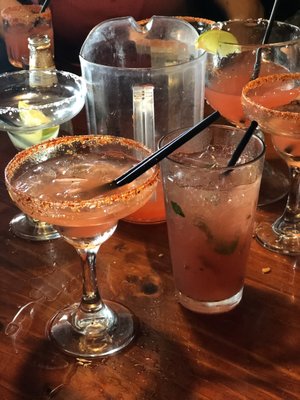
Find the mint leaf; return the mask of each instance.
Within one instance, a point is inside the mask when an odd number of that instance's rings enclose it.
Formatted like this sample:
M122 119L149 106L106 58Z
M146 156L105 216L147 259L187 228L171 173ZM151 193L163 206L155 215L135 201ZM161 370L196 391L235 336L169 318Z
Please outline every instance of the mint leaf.
M171 200L171 205L174 212L178 215L182 217L185 217L185 215L180 206L180 204L179 206L176 202L172 201Z
M198 218L193 221L194 225L202 231L205 235L207 239L207 240L213 248L216 253L224 255L229 255L233 253L236 249L239 241L238 237L232 241L219 240L215 238L212 232L208 226L204 221L199 218Z
M198 218L193 221L194 225L202 231L206 236L208 241L213 241L214 239L213 235L211 231L205 222L204 222L200 219Z
M230 242L220 241L215 243L214 246L214 250L218 253L224 255L229 255L233 253L237 247L239 239L238 238Z

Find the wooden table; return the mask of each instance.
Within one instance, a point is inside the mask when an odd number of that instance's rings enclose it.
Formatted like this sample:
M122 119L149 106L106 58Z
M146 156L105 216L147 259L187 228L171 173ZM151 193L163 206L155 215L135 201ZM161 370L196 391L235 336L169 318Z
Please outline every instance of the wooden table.
M292 400L300 399L300 273L297 259L280 256L259 246L253 238L243 299L236 309L224 315L212 316L198 315L182 308L175 299L167 237L166 225L141 226L120 222L117 232L102 247L98 261L98 276L104 297L122 302L134 312L140 321L140 330L134 343L126 350L114 356L101 359L92 363L69 358L59 353L45 335L48 319L62 306L79 299L81 288L79 260L74 250L62 240L36 243L18 239L9 232L9 221L17 211L8 197L3 180L3 169L15 152L5 133L0 135L0 166L1 170L0 217L0 400L115 400L151 400L155 399L182 400L242 400ZM285 203L279 203L268 209L258 210L257 219L275 218ZM261 271L266 267L272 268L267 275Z

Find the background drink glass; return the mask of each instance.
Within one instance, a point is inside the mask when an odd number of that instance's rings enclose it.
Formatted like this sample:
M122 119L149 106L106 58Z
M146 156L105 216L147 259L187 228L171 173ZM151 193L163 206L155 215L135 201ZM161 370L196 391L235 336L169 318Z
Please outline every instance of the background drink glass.
M17 6L8 7L2 10L1 14L3 22L3 29L4 37L8 58L12 65L18 68L22 68L28 65L29 60L28 37L37 35L46 34L51 39L52 49L53 52L53 37L52 18L49 6L44 13L40 13L41 6L37 5L21 5Z
M300 73L278 74L260 78L248 83L243 90L242 98L245 111L249 118L256 120L264 133L271 135L272 141L275 149L288 166L290 173L291 185L285 209L282 215L272 224L264 222L258 225L256 232L257 240L265 247L272 251L295 256L300 255L300 201L299 197L300 167L300 77Z
M114 233L119 219L141 207L149 198L155 188L159 170L158 166L153 167L131 183L115 190L108 191L101 196L90 198L84 193L119 176L139 161L149 155L150 151L141 144L132 140L116 137L95 135L93 136L70 136L51 140L18 153L6 168L6 181L8 190L12 198L19 207L33 218L42 219L56 227L64 239L75 248L81 259L83 288L81 302L72 305L58 312L51 322L50 335L60 349L69 355L92 358L113 354L129 344L135 335L135 318L127 308L116 302L102 300L97 286L96 265L96 255L101 245Z
M234 149L244 134L242 129L226 126L212 125L161 162L166 204L168 233L175 285L179 302L187 308L200 313L216 313L228 311L237 305L242 297L245 273L251 241L264 157L264 143L256 136L252 137L237 165L231 169L225 167ZM175 132L160 140L160 147L179 133Z
M21 150L55 137L59 134L59 125L71 120L84 107L85 95L85 88L80 77L74 74L58 70L46 71L36 71L21 70L0 75L0 129L7 132L17 150ZM10 221L10 226L15 235L25 239L39 241L57 238L60 234L49 225L39 221L34 221L21 212ZM46 85L41 85L42 81Z
M257 54L260 56L260 76L290 71L294 72L299 70L300 27L294 26L283 22L275 21L272 30L269 43L261 45L268 21L263 19L251 19L247 20L232 20L216 23L212 28L230 32L236 39L238 43L228 43L220 38L218 54L207 54L207 59L205 97L210 106L220 112L223 117L236 126L243 127L249 125L249 120L242 109L241 96L243 86L250 81L255 63ZM274 171L274 166L266 161L263 173L262 182L259 200L259 205L266 205L278 200L288 192L289 182L286 176L278 168Z

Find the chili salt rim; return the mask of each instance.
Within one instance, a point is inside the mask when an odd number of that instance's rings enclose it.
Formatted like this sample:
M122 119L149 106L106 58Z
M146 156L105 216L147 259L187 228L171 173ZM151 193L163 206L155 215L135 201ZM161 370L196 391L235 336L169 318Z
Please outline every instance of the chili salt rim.
M1 17L11 23L12 21L20 23L25 23L34 22L40 15L41 6L37 4L19 4L21 5L9 6L4 8L1 12ZM51 8L47 8L41 17L49 23L52 19ZM19 10L23 12L18 15L18 13L11 15L11 11L15 12Z
M279 117L283 119L295 120L300 122L300 113L289 111L281 111L268 108L252 100L248 95L249 91L260 87L266 83L283 82L294 79L300 79L300 72L298 73L294 73L276 74L264 76L258 78L247 83L244 87L242 91L242 97L244 101L254 107L254 108L264 112L267 116L275 116ZM300 95L300 84L299 87L299 97Z
M153 166L154 171L153 174L137 187L107 196L104 195L97 198L85 200L66 200L57 202L53 201L41 200L36 197L28 195L20 190L16 189L11 183L14 174L22 165L27 160L33 158L37 151L50 149L59 146L63 146L65 142L66 144L78 142L82 144L88 142L96 147L97 142L101 140L101 144L118 143L128 147L145 150L149 154L150 150L145 146L140 143L130 139L108 135L79 135L52 139L28 148L16 154L12 160L10 161L5 169L5 180L8 187L8 191L11 191L17 199L20 199L19 203L30 203L34 207L38 207L39 210L49 210L56 208L62 210L67 208L74 212L79 211L84 208L93 206L97 208L110 205L116 202L125 202L131 200L142 191L154 185L157 181L159 173L159 169L158 165ZM71 154L75 151L70 151L65 154Z
M199 17L185 16L170 16L170 18L175 18L186 21L187 22L192 24L193 23L200 23L211 24L215 23L215 21L204 18ZM145 19L137 21L137 23L141 25L145 25L149 22L151 18L146 18L148 19Z

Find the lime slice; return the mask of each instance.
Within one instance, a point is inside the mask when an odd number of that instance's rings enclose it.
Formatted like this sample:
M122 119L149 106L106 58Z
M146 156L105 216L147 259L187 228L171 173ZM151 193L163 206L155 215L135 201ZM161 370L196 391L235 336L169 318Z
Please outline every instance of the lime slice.
M196 42L196 48L201 49L213 54L218 54L223 57L229 54L234 53L240 52L240 47L238 46L238 42L236 38L232 33L225 31L216 29L212 29L204 32L198 38Z
M43 129L31 130L27 130L24 132L19 131L14 133L10 132L9 135L11 140L17 149L24 149L32 145L37 144L48 139L57 137L59 132L59 125L52 127ZM19 114L21 119L23 123L25 128L38 127L50 123L51 119L45 115L42 111L34 109L25 101L18 101Z
M8 132L8 134L12 142L17 149L22 150L27 148L31 146L42 142L49 139L55 138L58 136L59 130L59 126L54 126L56 127L47 128L43 130L37 130L31 131L24 133Z
M27 102L23 101L19 101L18 104L20 118L26 127L32 127L47 124L50 122L50 118L47 117L42 111L33 109L31 107Z

